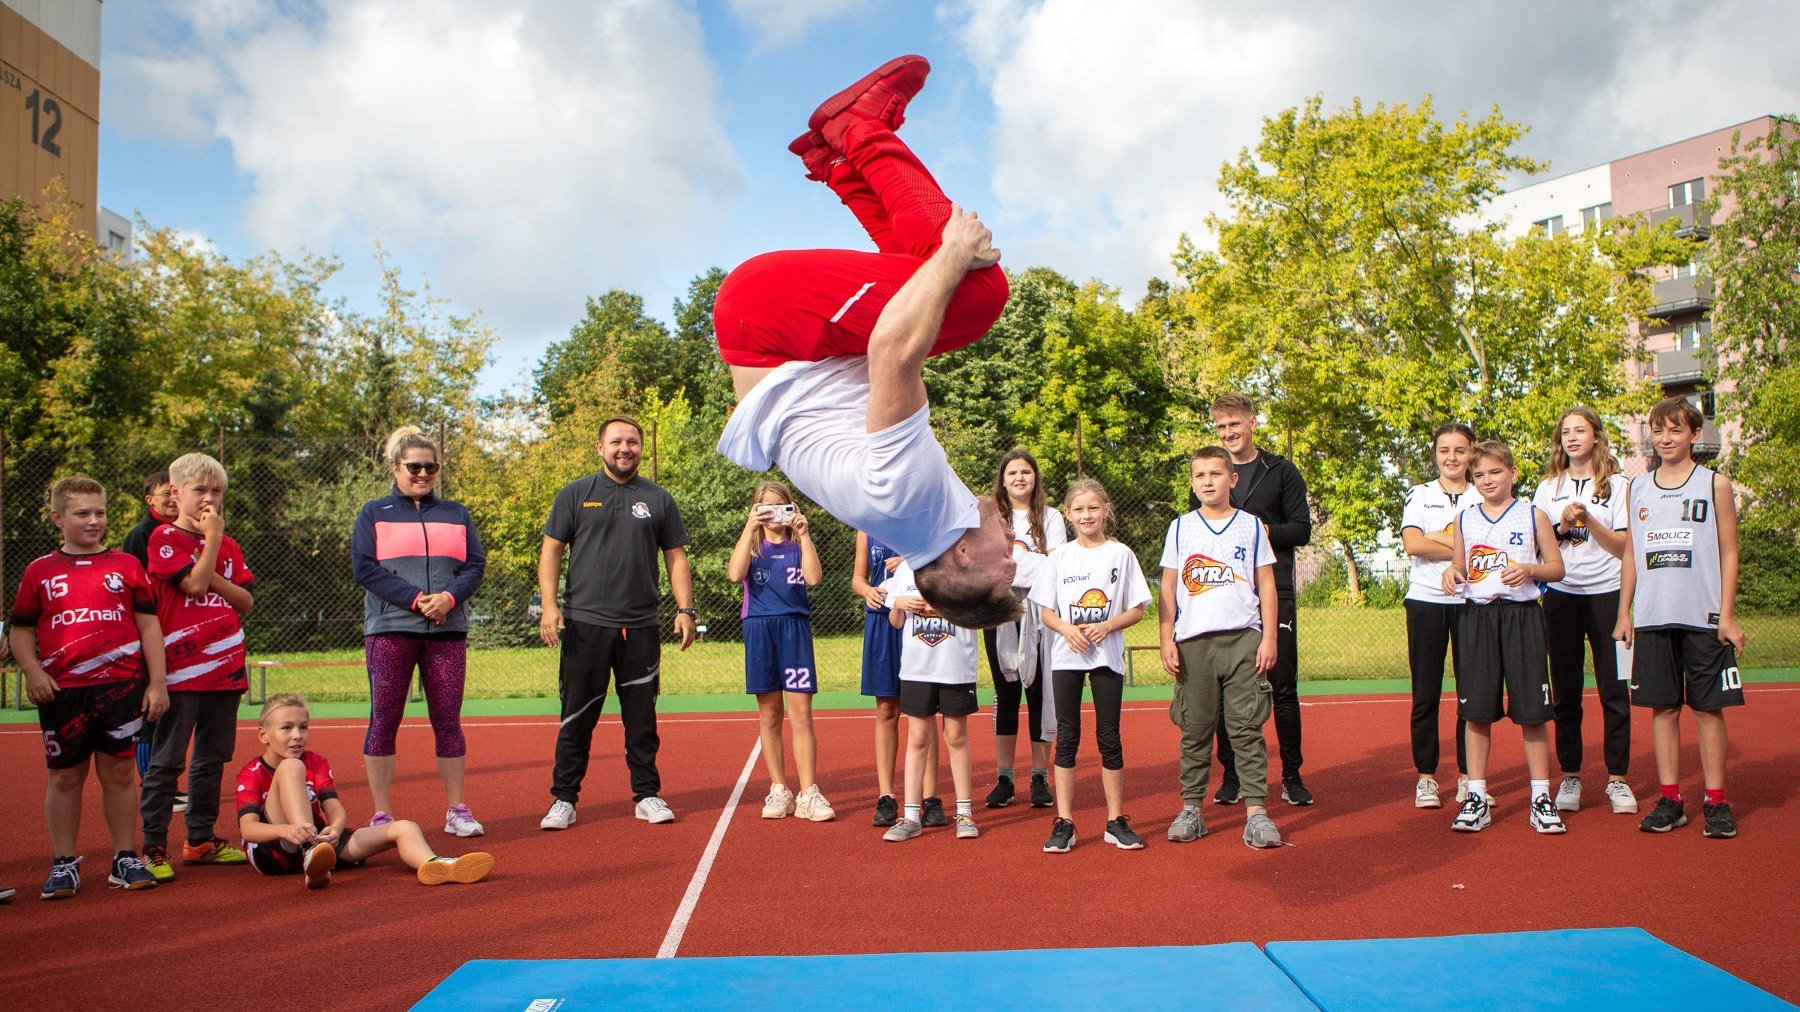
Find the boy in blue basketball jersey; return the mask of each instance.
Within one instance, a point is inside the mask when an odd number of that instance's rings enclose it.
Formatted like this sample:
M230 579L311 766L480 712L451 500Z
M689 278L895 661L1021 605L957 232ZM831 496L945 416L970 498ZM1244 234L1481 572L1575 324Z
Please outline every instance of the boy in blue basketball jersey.
M744 585L743 628L746 665L746 690L758 699L761 749L772 783L761 815L769 820L791 815L814 822L831 821L836 815L816 784L816 747L811 704L817 685L807 588L821 582L822 570L805 515L799 512L787 487L776 480L760 483L743 531L728 563L728 578ZM785 784L783 722L792 723L798 782L805 786L797 797Z

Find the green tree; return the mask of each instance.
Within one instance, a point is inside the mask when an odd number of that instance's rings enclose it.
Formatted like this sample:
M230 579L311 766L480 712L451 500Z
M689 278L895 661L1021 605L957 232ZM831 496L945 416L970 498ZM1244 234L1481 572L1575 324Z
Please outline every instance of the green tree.
M1482 213L1509 175L1543 167L1511 151L1524 129L1495 113L1441 123L1429 102L1325 111L1317 96L1264 122L1261 141L1221 169L1218 186L1230 205L1227 215L1208 218L1219 249L1204 252L1184 236L1175 257L1186 283L1171 368L1178 384L1207 399L1234 387L1258 394L1269 425L1292 431L1295 460L1307 478L1322 537L1353 558L1391 524L1405 482L1422 476L1431 429L1447 419L1469 420L1482 436L1508 440L1530 478L1558 413L1570 403L1587 403L1614 419L1646 404L1650 387L1629 380L1623 364L1641 353L1628 344L1628 325L1647 309L1652 296L1641 268L1675 259L1682 247L1670 234L1623 221L1574 236L1509 238Z
M619 409L634 409L642 392L648 389L663 394L672 392L677 372L678 347L662 324L645 314L643 297L616 288L587 301L583 319L571 330L569 338L551 345L535 370L536 396L554 418L562 418L590 397L587 384L603 362L612 362L615 369L623 369L624 387L633 393L628 403L615 406Z

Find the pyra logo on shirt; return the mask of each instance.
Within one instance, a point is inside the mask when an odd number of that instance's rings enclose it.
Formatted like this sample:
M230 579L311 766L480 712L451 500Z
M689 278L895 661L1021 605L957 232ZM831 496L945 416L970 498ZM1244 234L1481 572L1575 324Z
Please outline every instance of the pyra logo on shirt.
M1107 595L1102 589L1095 587L1084 592L1070 607L1070 622L1077 625L1096 623L1105 621L1110 603Z
M934 647L953 636L954 630L950 622L941 616L921 614L914 618L914 636L929 647Z
M647 504L641 501L633 503L631 512L634 517L640 519L649 519L651 515Z
M111 593L118 593L122 591L124 587L122 576L116 572L107 572L103 579L103 584L106 590Z
M1181 578L1184 586L1191 595L1198 595L1216 588L1229 585L1238 578L1230 567L1205 555L1196 554L1188 557L1181 570Z
M1470 584L1478 583L1490 573L1502 571L1510 563L1506 551L1479 544L1470 550L1468 572Z

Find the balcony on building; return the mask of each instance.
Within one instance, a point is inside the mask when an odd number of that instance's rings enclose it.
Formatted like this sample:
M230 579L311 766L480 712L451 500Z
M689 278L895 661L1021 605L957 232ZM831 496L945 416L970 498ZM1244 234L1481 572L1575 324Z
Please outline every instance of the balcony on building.
M1651 226L1659 225L1665 221L1676 221L1675 235L1680 238L1688 238L1704 241L1710 237L1711 220L1710 215L1705 213L1698 204L1693 203L1652 211L1650 218Z
M1664 318L1683 313L1704 311L1710 308L1714 301L1714 285L1712 279L1693 274L1655 282L1653 292L1655 303L1650 312L1651 316Z
M1705 377L1705 360L1701 351L1693 348L1678 348L1656 352L1655 358L1655 376L1664 387L1696 383Z

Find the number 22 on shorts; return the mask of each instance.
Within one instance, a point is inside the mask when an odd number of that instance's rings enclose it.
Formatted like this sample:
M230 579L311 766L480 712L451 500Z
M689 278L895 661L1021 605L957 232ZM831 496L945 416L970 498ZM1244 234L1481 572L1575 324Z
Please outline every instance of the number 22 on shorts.
M788 691L809 692L815 690L811 668L801 667L789 667L784 669L784 689Z

